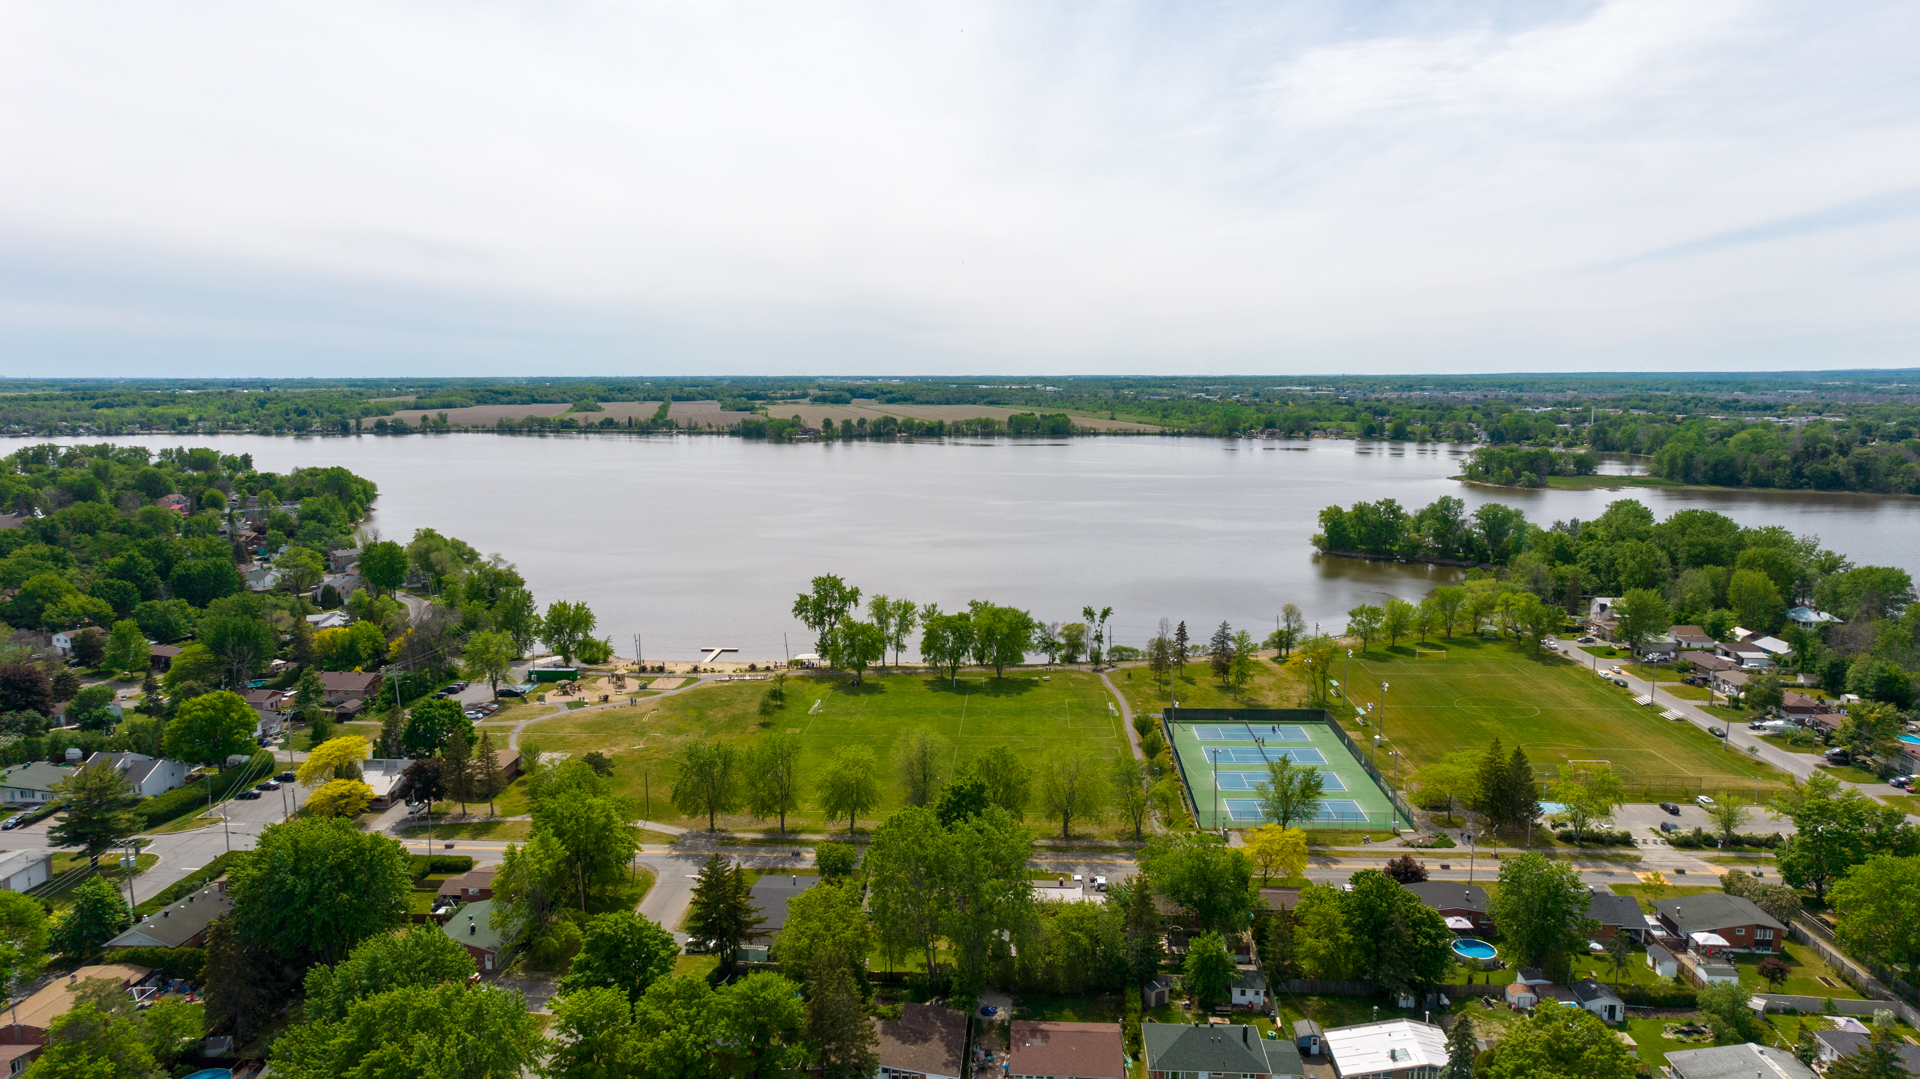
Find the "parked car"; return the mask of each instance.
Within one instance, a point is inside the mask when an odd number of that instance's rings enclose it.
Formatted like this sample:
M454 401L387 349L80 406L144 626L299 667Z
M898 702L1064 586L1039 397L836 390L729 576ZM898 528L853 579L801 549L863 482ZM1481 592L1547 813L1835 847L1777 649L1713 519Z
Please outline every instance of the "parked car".
M517 686L504 686L498 691L498 695L502 697L523 697L526 692Z
M1661 802L1659 807L1671 815L1678 816L1680 813L1680 808L1676 803L1668 802Z
M286 783L295 781L297 777L294 771L289 770L279 774L274 778L281 783Z
M254 789L262 792L275 791L280 790L280 785L276 780L269 779L257 785Z
M1628 683L1624 677L1615 676L1608 679L1616 686L1624 688L1628 688Z
M1593 644L1597 642L1593 636L1583 636L1578 639L1578 643L1583 644Z
M1696 803L1703 808L1711 809L1716 805L1715 801L1712 797L1702 794L1695 799Z
M1709 734L1717 738L1724 738L1727 736L1725 730L1717 726L1709 726L1707 730Z
M22 825L25 821L26 814L18 814L4 821L4 824L0 824L0 830L11 830Z
M240 800L256 800L261 798L261 793L257 790L249 789L238 793L235 797Z
M1824 756L1831 763L1845 765L1851 763L1851 754L1845 747L1835 747L1826 751Z
M1099 892L1106 892L1108 885L1107 877L1102 876L1095 876L1092 881L1094 889Z
M1910 775L1896 776L1889 780L1889 785L1899 789L1909 789L1912 781L1914 777Z
M991 1005L982 1005L979 1010L982 1017L992 1017L997 1015L998 1010L997 1006Z
M1680 826L1670 821L1664 821L1659 824L1660 831L1664 833L1674 833L1680 831Z

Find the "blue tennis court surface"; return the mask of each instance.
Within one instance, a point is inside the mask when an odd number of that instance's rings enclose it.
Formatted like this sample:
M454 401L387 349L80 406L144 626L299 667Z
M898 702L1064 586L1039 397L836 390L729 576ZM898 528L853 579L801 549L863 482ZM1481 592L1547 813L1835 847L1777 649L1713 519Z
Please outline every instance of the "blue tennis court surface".
M1203 759L1209 762L1216 761L1221 764L1264 764L1286 757L1299 764L1325 764L1327 758L1316 748L1289 748L1219 747L1207 746L1202 748Z
M1304 728L1298 726L1246 725L1197 725L1192 728L1194 736L1202 742L1294 741L1305 742L1310 740Z
M1269 782L1268 774L1264 772L1225 771L1217 773L1217 788L1221 790L1256 790ZM1348 790L1339 775L1327 771L1319 771L1324 791L1343 791Z
M1357 801L1349 800L1330 800L1322 803L1312 820L1323 822L1348 822L1364 824L1369 820ZM1260 802L1254 799L1230 798L1221 800L1231 819L1238 821L1259 821L1265 819Z

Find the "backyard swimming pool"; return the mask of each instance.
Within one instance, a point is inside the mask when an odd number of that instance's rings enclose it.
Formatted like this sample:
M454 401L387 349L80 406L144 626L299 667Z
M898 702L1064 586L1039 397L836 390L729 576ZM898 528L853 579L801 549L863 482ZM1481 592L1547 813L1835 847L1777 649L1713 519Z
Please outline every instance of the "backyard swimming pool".
M1493 945L1481 940L1468 938L1454 941L1452 945L1453 951L1463 958L1478 961L1494 958L1497 953Z

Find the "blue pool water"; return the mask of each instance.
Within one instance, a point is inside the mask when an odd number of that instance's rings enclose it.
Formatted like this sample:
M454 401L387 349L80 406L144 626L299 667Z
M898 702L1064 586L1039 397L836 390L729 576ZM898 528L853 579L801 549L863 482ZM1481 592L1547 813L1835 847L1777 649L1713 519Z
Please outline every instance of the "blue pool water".
M231 1079L231 1069L207 1069L190 1074L186 1079Z
M1497 954L1494 946L1484 941L1473 939L1461 939L1453 942L1452 948L1455 953L1465 958L1476 960L1482 960L1492 958Z
M1908 734L1903 734L1898 737L1900 741L1907 744L1920 745L1920 736Z

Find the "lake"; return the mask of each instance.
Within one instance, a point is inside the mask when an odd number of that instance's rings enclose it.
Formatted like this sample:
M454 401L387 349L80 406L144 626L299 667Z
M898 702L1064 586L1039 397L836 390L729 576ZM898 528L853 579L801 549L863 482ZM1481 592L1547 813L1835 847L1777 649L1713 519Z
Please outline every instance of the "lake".
M1393 596L1415 599L1459 577L1456 569L1319 557L1308 543L1323 505L1392 497L1411 510L1449 493L1474 506L1494 500L1521 507L1534 522L1596 517L1614 499L1635 496L1662 518L1679 509L1707 507L1748 525L1785 524L1864 564L1894 564L1920 575L1920 499L1796 492L1629 488L1617 491L1495 490L1453 482L1469 446L1329 440L1269 441L1158 437L778 444L724 437L448 434L402 437L143 436L112 441L149 446L214 445L224 453L250 453L262 470L338 464L377 482L381 493L371 525L387 538L404 540L424 525L515 561L540 601L586 600L621 655L632 655L636 633L649 659L686 660L708 645L738 647L741 660L764 661L814 649L810 634L789 615L793 599L816 574L836 573L864 590L954 609L975 598L1016 605L1047 621L1076 621L1083 606L1113 607L1117 642L1142 645L1163 617L1187 621L1190 635L1203 641L1222 619L1264 638L1283 603L1292 602L1329 631L1343 626L1347 608Z

